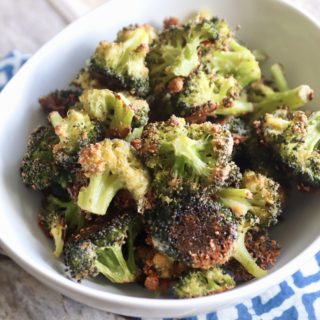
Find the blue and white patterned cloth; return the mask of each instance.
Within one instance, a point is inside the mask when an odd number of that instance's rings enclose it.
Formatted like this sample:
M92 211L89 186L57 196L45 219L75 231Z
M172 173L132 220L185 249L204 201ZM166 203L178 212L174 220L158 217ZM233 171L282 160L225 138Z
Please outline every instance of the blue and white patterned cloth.
M306 262L302 269L284 281L260 295L237 305L214 313L187 318L189 320L250 320L298 320L320 320L320 250L317 255L307 263ZM15 73L28 59L28 55L19 53L18 51L13 51L0 61L0 91Z

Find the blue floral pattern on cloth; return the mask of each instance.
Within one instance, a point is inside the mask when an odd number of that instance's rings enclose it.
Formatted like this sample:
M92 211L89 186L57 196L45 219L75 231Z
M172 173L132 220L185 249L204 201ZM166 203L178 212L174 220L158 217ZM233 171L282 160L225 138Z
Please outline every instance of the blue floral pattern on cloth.
M237 305L217 312L204 315L199 315L183 319L188 320L281 320L320 320L320 250L317 255L305 264L300 271L296 272L293 276L289 277L284 281L260 295ZM0 91L21 66L25 63L29 56L16 51L12 51L0 61Z

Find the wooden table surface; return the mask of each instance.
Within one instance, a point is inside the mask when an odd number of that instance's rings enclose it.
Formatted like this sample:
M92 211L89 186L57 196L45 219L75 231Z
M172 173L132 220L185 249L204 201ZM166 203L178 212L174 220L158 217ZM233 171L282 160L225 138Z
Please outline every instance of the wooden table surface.
M8 258L0 255L0 320L19 320L88 319L92 320L109 319L124 319L123 317L117 316L88 307L73 301L46 287L30 276L12 261ZM0 43L0 57L4 55L12 49L16 49L26 53L34 53L38 48L66 26L70 21L55 8L51 4L53 0L0 0L0 28L1 32ZM320 5L317 13L310 5L313 2L318 3L319 0L291 0L294 2L304 4L306 9L310 9L314 15L320 19Z

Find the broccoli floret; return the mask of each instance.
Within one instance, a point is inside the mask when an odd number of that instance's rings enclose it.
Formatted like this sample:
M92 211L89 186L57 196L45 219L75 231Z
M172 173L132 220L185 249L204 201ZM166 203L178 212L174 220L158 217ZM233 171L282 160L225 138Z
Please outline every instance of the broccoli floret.
M48 195L45 199L39 219L39 223L50 236L54 239L55 247L54 255L59 257L62 252L66 235L78 230L82 227L84 222L84 218L76 204L70 200L65 201L51 195Z
M191 271L181 277L179 281L175 285L173 289L174 295L180 298L189 298L200 297L209 295L225 291L234 288L236 284L233 278L221 268L216 267L207 270L203 270Z
M143 127L148 121L148 116L149 108L148 103L144 100L134 97L127 93L115 93L107 89L92 89L84 91L80 98L80 101L84 110L88 113L91 118L99 121L105 123L108 133L112 137L124 138L130 134L133 129Z
M253 256L250 255L245 245L245 236L248 231L258 225L260 219L256 216L248 213L243 216L236 217L231 210L220 203L202 195L186 195L185 197L167 204L163 203L159 203L153 208L145 212L146 221L150 229L153 244L156 249L172 258L185 264L193 268L208 269L215 266L224 264L232 258L236 259L247 271L255 277L261 277L267 273L258 266Z
M259 218L259 225L268 227L277 223L278 216L281 214L283 201L282 192L280 185L271 179L261 174L248 170L243 174L243 178L241 188L224 188L218 191L217 195L224 205L230 208L236 216L243 216L249 212L249 213L253 214Z
M95 74L97 74L103 81L107 83L109 88L116 90L127 90L134 94L143 96L147 94L149 90L149 71L145 64L145 59L149 49L149 45L153 42L156 37L154 29L149 25L126 27L119 33L115 42L109 43L105 41L100 42L91 60L90 70Z
M288 172L299 182L306 186L316 188L320 188L320 152L319 148L320 134L320 112L316 112L312 113L308 116L305 112L301 111L291 112L287 109L281 109L271 114L266 114L260 124L260 132L265 143L271 148L278 158L281 163L286 167Z
M198 17L183 25L175 25L166 29L160 34L159 39L151 49L147 57L147 62L150 72L150 82L154 92L160 92L164 90L170 80L176 77L188 77L200 64L200 60L198 50L201 44L206 41L215 41L218 37L218 31L216 25L216 19L209 20L202 17Z
M133 149L130 144L122 140L116 139L112 140L106 139L99 143L83 148L80 153L79 161L86 176L90 178L89 185L81 188L78 197L78 206L82 209L95 214L102 215L106 213L110 203L116 194L121 189L127 189L132 195L138 206L138 210L142 210L142 206L143 198L149 186L149 178L148 173L136 156Z
M270 93L263 99L255 104L254 108L253 119L258 119L266 113L270 113L274 112L277 108L282 107L287 107L292 111L297 109L303 106L308 102L312 100L314 96L313 90L307 85L302 85L293 89L279 92Z
M76 236L72 239L66 242L63 250L65 263L73 278L78 281L85 278L94 277L101 273L112 282L117 283L128 283L136 281L140 273L135 263L134 252L134 243L139 227L138 220L128 214L124 213L111 219L104 225L94 225L83 230Z
M253 111L253 107L252 103L239 100L240 94L240 88L238 83L232 76L226 77L216 74L209 74L204 71L199 70L184 81L183 86L179 92L171 92L169 93L171 101L170 105L172 109L167 112L178 116L187 117L188 120L197 119L197 115L205 119L206 116L225 115L239 115ZM173 80L169 83L169 86L172 84Z
M80 94L80 91L76 90L56 90L48 95L39 98L39 102L44 111L49 114L49 113L54 111L58 112L61 116L65 116L70 108L74 106L78 103Z
M176 191L186 185L190 189L196 190L202 186L206 186L212 188L223 185L228 181L230 174L236 172L235 167L231 160L233 145L233 140L230 132L219 125L207 122L202 124L187 124L185 119L173 116L167 121L150 123L146 126L138 143L134 143L146 166L151 169L153 176L153 185L157 194L168 195L171 191Z
M78 153L82 147L100 140L104 137L103 126L96 122L91 121L87 113L71 109L68 112L66 117L64 118L57 112L51 112L49 115L49 120L54 128L55 132L59 139L59 142L53 146L53 152L55 160L58 164L69 169L70 166L74 166L78 158Z
M20 167L20 173L24 184L29 187L35 190L43 190L49 187L52 183L58 179L59 173L54 160L52 148L58 142L58 138L50 127L40 126L30 136L28 142L26 154L25 154Z
M258 63L255 57L251 51L238 43L234 38L230 37L223 48L216 47L215 44L211 46L205 48L204 53L202 58L202 62L207 70L211 73L219 73L223 75L232 75L239 83L242 88L246 86L252 82L257 80L261 78L261 71Z
M221 204L201 195L187 194L182 198L167 204L160 201L154 208L145 211L145 219L150 230L153 246L160 252L170 257L174 260L179 261L190 267L195 268L208 269L214 266L223 264L229 260L230 256L230 251L237 236L237 223L234 216L230 210L222 206Z
M103 86L100 82L91 75L88 65L82 69L80 71L77 75L75 79L71 82L71 86L73 86L80 89L80 90L95 89L102 88Z

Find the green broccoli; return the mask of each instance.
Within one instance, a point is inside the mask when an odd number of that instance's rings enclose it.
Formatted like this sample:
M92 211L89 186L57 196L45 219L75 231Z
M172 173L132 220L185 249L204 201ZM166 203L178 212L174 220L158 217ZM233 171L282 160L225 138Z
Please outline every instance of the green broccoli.
M20 173L24 184L29 187L35 190L43 190L51 186L52 183L58 179L59 173L57 166L54 162L53 147L59 140L52 129L49 127L39 126L30 136L28 142L26 154L24 156L20 168Z
M139 276L139 270L136 265L134 254L134 243L139 227L138 220L134 217L126 213L122 213L109 220L103 225L94 225L80 231L80 234L66 242L63 251L65 263L72 277L78 281L90 277L94 277L101 273L112 282L117 283L126 283L135 282Z
M305 112L301 111L291 112L287 109L281 109L271 114L266 114L260 123L260 130L262 138L265 144L271 148L278 159L286 168L290 175L295 178L298 182L307 187L320 188L320 152L319 148L320 134L320 112L316 112L312 113L308 116Z
M183 86L179 92L170 92L174 79L169 83L170 109L167 113L175 115L197 120L197 114L202 119L208 116L225 115L223 116L231 115L238 116L253 111L253 104L245 101L240 101L240 93L241 89L237 81L232 76L226 77L219 74L206 73L205 71L199 70L193 74L183 82ZM168 100L168 95L164 97Z
M91 118L104 123L110 136L115 137L124 138L130 134L132 130L142 127L148 122L148 117L149 107L146 101L132 96L127 93L115 93L107 89L91 89L84 91L80 97L80 101L83 109L88 113Z
M80 208L89 212L100 215L106 214L109 204L120 189L127 189L132 195L138 206L138 211L142 210L142 205L144 196L148 189L149 185L149 178L148 173L136 156L132 147L125 141L117 139L105 139L105 140L93 145L83 148L80 153L79 161L86 176L90 178L89 185L81 188L78 197L78 204Z
M208 41L213 41L218 39L218 31L216 25L216 19L206 19L202 17L198 17L182 25L176 25L166 29L160 34L159 39L154 45L147 56L147 62L150 72L150 82L154 92L160 92L164 90L171 79L178 77L188 77L193 71L199 67L200 61L198 51L202 43Z
M98 79L100 79L107 83L109 88L116 90L127 90L134 94L143 96L147 94L149 90L149 71L145 64L145 60L149 47L156 37L154 29L149 25L143 25L141 26L133 26L126 28L119 32L116 41L111 43L104 41L100 43L91 59L90 69L92 73L98 75Z
M253 214L259 218L259 225L269 227L277 223L278 216L281 214L283 201L282 192L280 185L271 179L259 173L247 170L243 175L241 188L224 188L218 191L217 196L223 204L231 209L236 216L243 216L249 213Z
M215 266L224 264L232 258L236 259L247 271L255 277L261 277L265 275L266 271L259 267L254 258L248 251L245 245L245 236L248 231L258 225L259 221L258 217L249 213L244 216L237 216L233 214L231 210L220 203L207 196L190 194L167 204L161 201L151 209L146 210L145 215L147 224L150 230L152 243L155 248L173 259L181 262L192 268L208 269Z
M153 175L153 185L156 192L160 195L167 195L186 186L190 189L198 190L198 188L205 187L213 188L225 185L229 178L231 173L236 175L239 173L231 159L233 147L233 140L230 132L219 125L207 122L202 124L187 124L184 118L179 118L172 116L167 122L156 122L147 124L144 129L137 148L140 156Z
M76 164L78 157L78 153L82 147L100 140L104 137L103 126L99 123L91 121L87 113L71 109L68 112L66 117L64 119L57 111L49 113L49 120L54 128L55 132L59 139L59 142L53 146L53 154L56 162L63 167L68 168Z
M253 119L258 119L266 113L271 113L280 107L288 107L292 111L297 109L303 106L308 102L312 100L314 96L313 90L307 85L302 85L293 89L279 92L275 92L267 95L265 98L255 104L254 107Z
M50 236L54 239L55 247L54 255L59 257L62 252L66 235L79 230L83 226L84 222L84 218L76 204L70 200L65 201L51 195L50 195L45 198L43 204L41 213L39 216L39 223Z
M238 43L234 38L230 37L229 39L223 48L216 47L214 43L210 47L205 47L201 62L210 73L216 73L224 75L232 75L239 83L242 88L255 81L261 79L261 71L258 63L255 57L251 51Z
M286 91L290 89L285 76L283 67L279 64L275 64L271 66L271 71L272 77L278 90L281 92L282 92Z
M206 270L200 270L190 271L186 274L181 277L178 282L174 285L173 290L174 295L179 298L189 298L200 297L209 295L225 291L234 288L236 284L233 278L221 268L216 267Z

